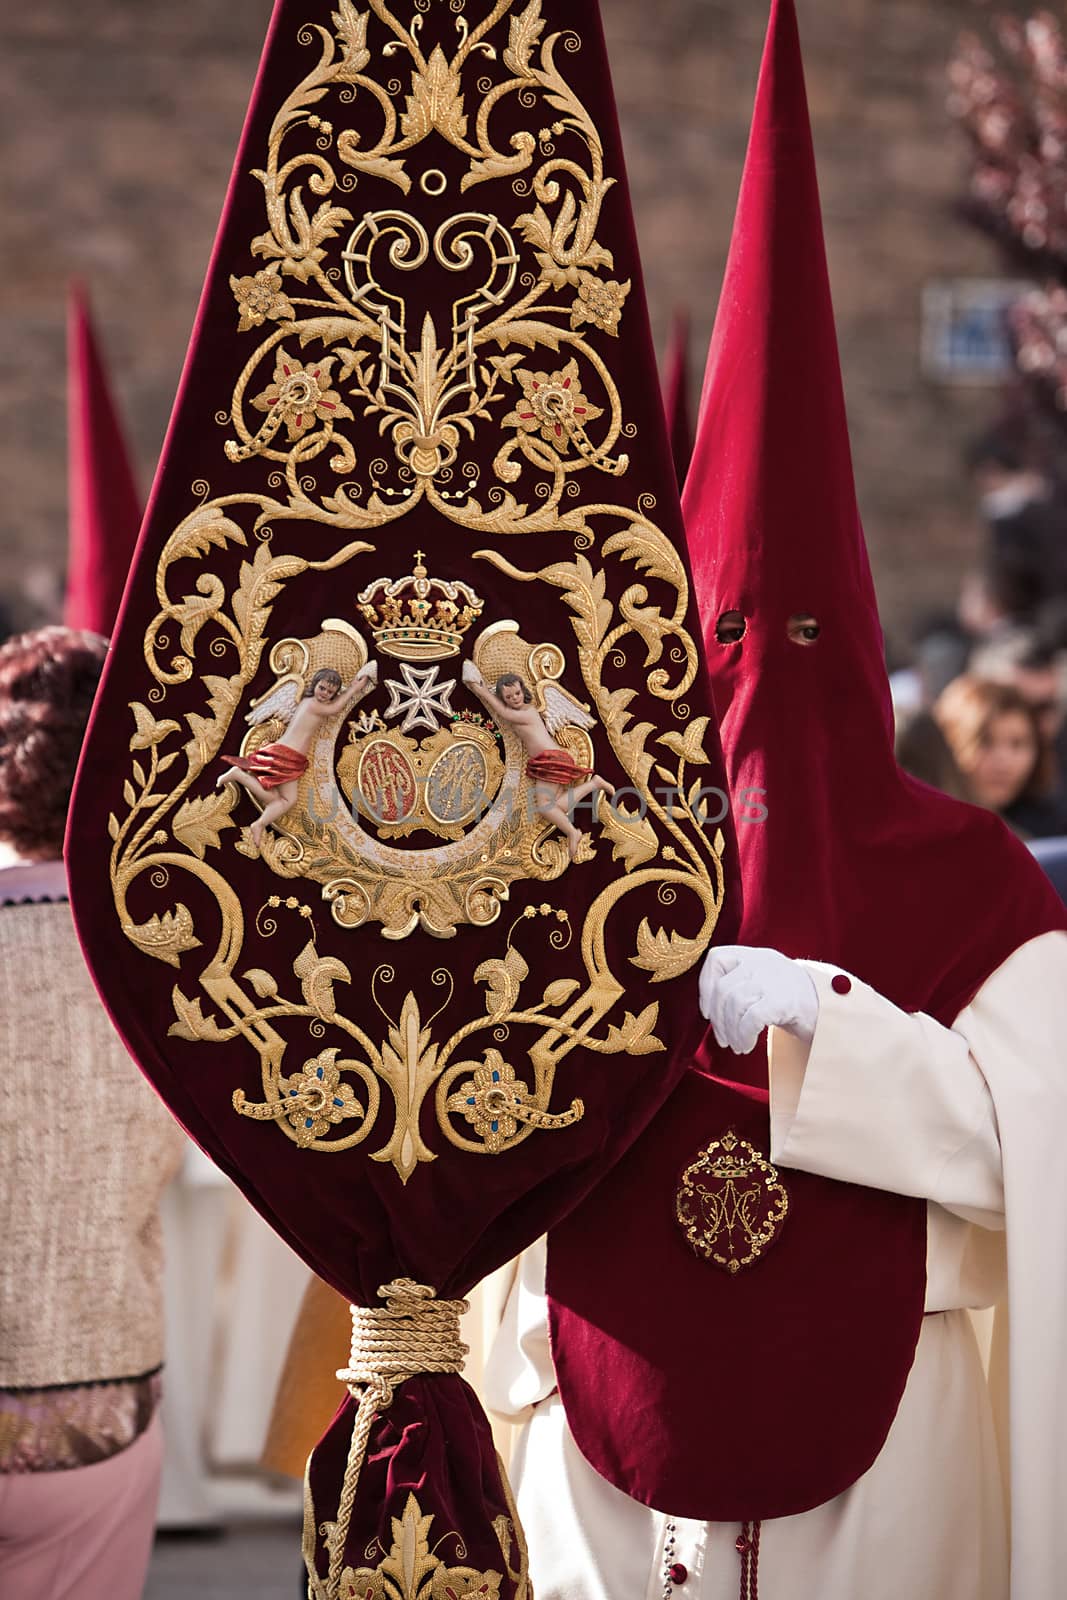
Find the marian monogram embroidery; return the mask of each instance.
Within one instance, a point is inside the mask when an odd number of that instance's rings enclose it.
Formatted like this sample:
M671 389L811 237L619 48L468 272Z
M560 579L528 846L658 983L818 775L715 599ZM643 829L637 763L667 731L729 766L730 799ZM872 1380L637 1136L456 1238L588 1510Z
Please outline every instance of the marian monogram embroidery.
M734 1274L758 1260L777 1239L788 1212L788 1195L776 1168L758 1153L755 1147L731 1130L711 1142L685 1170L676 1197L676 1216L694 1253Z

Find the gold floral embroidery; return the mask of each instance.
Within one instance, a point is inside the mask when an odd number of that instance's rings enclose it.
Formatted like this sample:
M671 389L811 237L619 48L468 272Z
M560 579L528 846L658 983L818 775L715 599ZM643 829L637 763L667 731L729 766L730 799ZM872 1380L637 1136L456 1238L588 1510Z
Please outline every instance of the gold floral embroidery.
M584 429L602 413L602 408L592 405L579 387L577 360L572 360L562 369L550 374L544 371L532 372L522 368L516 369L515 378L522 388L523 398L512 412L503 418L502 426L515 426L529 433L540 432L541 436L562 453L566 450L574 426Z
M580 1101L575 1101L569 1111L561 1115L549 1116L535 1106L527 1086L517 1078L514 1069L495 1048L488 1048L483 1063L475 1067L472 1077L459 1085L459 1089L445 1100L445 1110L461 1115L471 1126L489 1154L494 1154L503 1149L522 1124L540 1127L565 1127L578 1120L584 1109ZM560 980L567 987L571 980Z
M306 1063L301 1072L280 1080L279 1086L283 1100L291 1103L286 1115L295 1132L297 1146L306 1147L346 1118L363 1118L363 1108L356 1101L353 1086L340 1082L340 1069L336 1062L338 1048L332 1047Z
M260 326L267 320L280 320L295 317L294 307L285 292L276 266L239 278L231 275L230 282L239 310L238 332L243 333Z
M631 286L630 279L621 284L614 280L603 281L583 271L579 277L578 294L571 308L570 324L573 329L586 322L591 322L604 331L616 336L623 306Z
M297 440L318 422L334 423L353 415L332 386L332 368L336 358L332 356L305 364L292 358L282 347L277 352L273 381L250 402L256 409L271 413L286 424L289 440Z

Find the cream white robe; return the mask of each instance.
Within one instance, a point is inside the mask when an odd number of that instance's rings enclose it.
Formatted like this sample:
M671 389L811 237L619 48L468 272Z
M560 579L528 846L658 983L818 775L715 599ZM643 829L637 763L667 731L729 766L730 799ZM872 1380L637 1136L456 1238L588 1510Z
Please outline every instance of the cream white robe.
M771 1030L771 1158L780 1165L925 1198L929 1203L926 1316L904 1397L882 1452L872 1468L843 1495L803 1515L763 1523L759 1575L761 1600L1018 1600L1060 1600L1067 1590L1067 1169L1062 1155L1067 1104L1067 934L1050 932L1016 950L948 1029L921 1015L908 1016L856 979L845 996L830 987L836 968L806 962L820 994L820 1015L811 1047ZM526 1422L512 1464L537 1600L653 1600L663 1595L669 1516L639 1505L600 1477L577 1451L555 1391L544 1297L544 1242L525 1254L486 1373L486 1402L509 1420ZM993 1305L1005 1288L1005 1238L1011 1318L1011 1584L1003 1491L989 1395L967 1309ZM688 1570L674 1600L733 1600L740 1585L735 1526L673 1519L673 1558Z

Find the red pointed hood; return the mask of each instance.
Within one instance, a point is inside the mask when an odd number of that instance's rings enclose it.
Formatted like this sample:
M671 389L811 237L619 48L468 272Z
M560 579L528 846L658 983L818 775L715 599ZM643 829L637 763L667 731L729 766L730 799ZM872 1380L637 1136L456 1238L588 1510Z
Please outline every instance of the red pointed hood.
M726 274L709 354L694 451L683 503L730 784L737 804L753 789L739 828L745 912L742 941L841 964L908 1007L950 1017L1023 938L1061 924L1058 907L1026 852L995 817L942 796L904 775L894 761L891 705L875 596L856 500L795 9L791 0L774 0ZM1011 912L998 905L981 867L996 864L1032 887ZM740 642L719 643L716 624L731 610L746 618ZM818 623L818 638L808 643L798 624L807 617Z
M137 539L142 512L128 451L84 292L78 286L71 290L68 318L68 457L69 547L64 619L66 625L109 635L114 624Z

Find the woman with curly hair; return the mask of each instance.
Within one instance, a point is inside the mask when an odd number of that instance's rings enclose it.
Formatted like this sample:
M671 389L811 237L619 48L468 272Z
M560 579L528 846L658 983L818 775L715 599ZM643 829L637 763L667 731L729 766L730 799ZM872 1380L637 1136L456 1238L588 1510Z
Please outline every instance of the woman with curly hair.
M0 1593L8 1600L77 1594L80 1600L139 1600L152 1542L162 1454L158 1410L163 1333L160 1195L181 1160L184 1138L133 1064L107 1019L81 957L71 918L61 855L67 808L84 731L107 649L100 636L49 626L0 645L0 845L7 848L8 864L0 869L0 1054L6 1070L0 1105L0 1210L5 1228L0 1264Z

